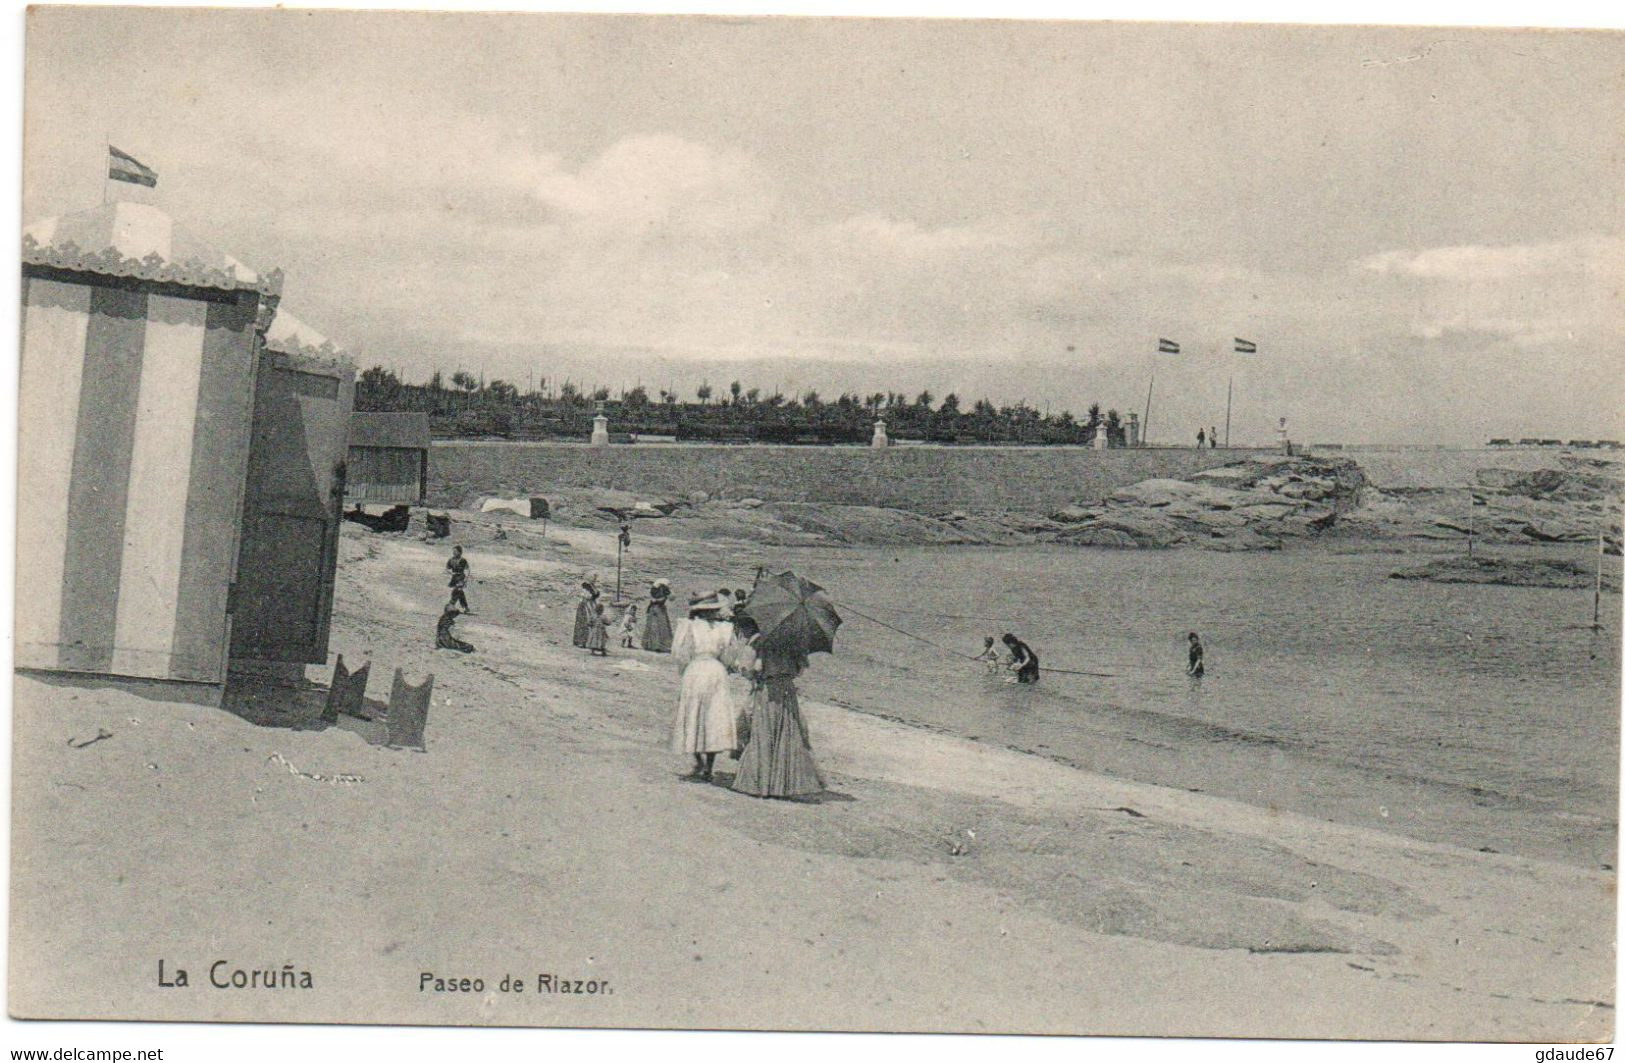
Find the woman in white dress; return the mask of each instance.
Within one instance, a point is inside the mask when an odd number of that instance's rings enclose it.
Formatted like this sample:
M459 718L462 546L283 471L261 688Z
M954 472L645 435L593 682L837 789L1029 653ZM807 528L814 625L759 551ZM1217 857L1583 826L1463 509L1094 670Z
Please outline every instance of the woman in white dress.
M693 778L711 780L716 753L738 750L739 708L730 687L728 671L723 659L734 642L734 625L719 618L723 605L716 596L690 601L689 618L677 624L672 651L681 672L679 703L673 720L671 750L694 756Z

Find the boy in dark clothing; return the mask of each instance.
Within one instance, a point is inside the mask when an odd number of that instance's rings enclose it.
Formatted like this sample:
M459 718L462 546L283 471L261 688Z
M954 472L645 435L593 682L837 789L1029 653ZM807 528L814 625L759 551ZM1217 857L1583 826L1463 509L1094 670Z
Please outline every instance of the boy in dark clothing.
M450 604L460 607L463 612L468 613L472 612L466 597L465 589L468 580L469 564L465 557L461 546L455 546L446 566L451 573L449 584L452 590Z

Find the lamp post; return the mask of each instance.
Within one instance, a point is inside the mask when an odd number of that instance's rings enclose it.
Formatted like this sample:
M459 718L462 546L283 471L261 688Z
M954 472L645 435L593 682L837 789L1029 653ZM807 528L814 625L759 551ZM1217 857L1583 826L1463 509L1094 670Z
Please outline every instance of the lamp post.
M629 547L631 542L630 527L627 519L623 516L620 521L617 545L616 604L620 603L622 599L622 564L624 550Z

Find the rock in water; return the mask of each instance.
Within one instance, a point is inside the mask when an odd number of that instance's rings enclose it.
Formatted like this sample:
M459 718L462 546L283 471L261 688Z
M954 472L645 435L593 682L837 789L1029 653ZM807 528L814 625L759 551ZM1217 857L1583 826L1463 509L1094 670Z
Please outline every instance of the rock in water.
M1355 509L1367 484L1363 471L1353 460L1275 456L1244 460L1196 474L1188 480L1158 478L1147 480L1113 491L1101 505L1073 504L1051 516L1065 527L1058 536L1063 541L1084 545L1136 548L1162 548L1184 545L1227 551L1277 549L1285 539L1316 536L1335 524L1342 513Z

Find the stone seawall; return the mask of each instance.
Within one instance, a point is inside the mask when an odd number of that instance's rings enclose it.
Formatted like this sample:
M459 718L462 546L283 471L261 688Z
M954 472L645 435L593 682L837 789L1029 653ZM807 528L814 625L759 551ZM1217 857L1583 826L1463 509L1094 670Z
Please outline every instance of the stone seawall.
M1072 502L1096 503L1114 489L1151 478L1179 478L1267 451L1168 449L1098 451L1071 447L894 447L880 452L861 448L675 445L619 445L603 448L564 443L483 443L436 442L430 455L430 503L445 506L467 505L480 495L547 495L549 489L594 487L678 499L696 491L732 499L881 506L927 513L952 511L1050 513Z

